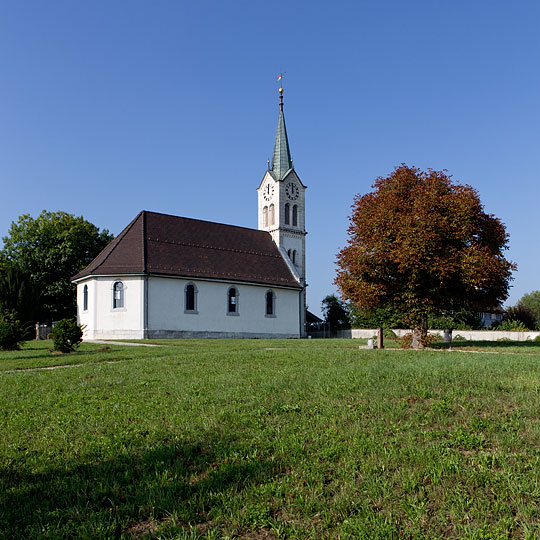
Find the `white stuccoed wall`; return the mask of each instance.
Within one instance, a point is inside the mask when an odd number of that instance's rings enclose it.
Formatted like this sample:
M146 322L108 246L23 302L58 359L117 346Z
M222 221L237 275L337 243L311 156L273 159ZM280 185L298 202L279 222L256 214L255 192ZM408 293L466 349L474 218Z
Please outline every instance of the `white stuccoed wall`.
M139 277L129 277L92 277L77 284L77 300L78 322L85 326L82 339L143 339L142 309L143 303L143 279ZM113 309L112 298L113 283L120 280L124 283L124 308ZM83 289L85 284L88 285L88 310L83 312Z
M244 284L234 284L238 292L238 315L227 315L227 292L232 284L208 281L150 277L148 294L149 300L148 328L150 337L299 337L299 291ZM197 288L196 303L197 313L184 313L184 290L187 283L193 283ZM275 304L275 317L265 317L265 292L272 289L276 297Z
M208 281L153 277L148 277L148 314L147 333L144 328L144 312L145 280L142 276L123 277L125 308L116 309L112 308L112 291L114 282L121 278L92 277L77 284L78 322L85 326L83 336L84 340L105 339L141 339L145 337L166 338L214 337L219 338L254 337L271 337L294 338L300 337L300 292L295 290L245 284L234 284L238 292L238 315L227 315L227 294L230 284ZM184 312L184 291L187 283L193 283L197 290L196 300L197 314ZM275 317L266 317L265 312L265 293L271 289L275 295ZM88 310L83 312L83 286L88 284Z

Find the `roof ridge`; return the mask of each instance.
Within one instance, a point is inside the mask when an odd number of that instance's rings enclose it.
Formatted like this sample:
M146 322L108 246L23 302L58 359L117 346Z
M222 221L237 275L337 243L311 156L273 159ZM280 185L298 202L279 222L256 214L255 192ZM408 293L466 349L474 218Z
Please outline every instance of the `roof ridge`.
M163 216L190 221L214 224L217 225L221 225L229 228L242 229L264 234L267 232L261 230L249 227L229 224L220 222L213 221L187 217L183 216L179 216L172 214L145 210L140 212L144 212L147 214L151 214Z

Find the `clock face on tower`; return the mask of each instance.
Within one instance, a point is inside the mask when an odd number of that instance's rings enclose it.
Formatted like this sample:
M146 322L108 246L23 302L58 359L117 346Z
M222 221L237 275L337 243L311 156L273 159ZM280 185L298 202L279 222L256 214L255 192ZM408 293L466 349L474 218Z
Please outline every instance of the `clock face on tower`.
M263 189L263 195L265 200L268 201L272 198L274 191L274 187L272 184L268 183Z
M299 190L297 186L293 182L289 182L286 187L285 192L287 197L291 200L296 200L299 196Z

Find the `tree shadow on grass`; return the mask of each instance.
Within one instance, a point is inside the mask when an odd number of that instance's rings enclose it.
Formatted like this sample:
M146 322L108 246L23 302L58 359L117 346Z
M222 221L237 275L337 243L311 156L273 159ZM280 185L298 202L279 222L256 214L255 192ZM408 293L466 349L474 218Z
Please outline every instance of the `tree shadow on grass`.
M76 350L68 353L62 353L49 350L40 349L43 354L29 355L19 355L14 358L9 358L3 363L0 357L0 372L5 371L22 371L34 369L41 369L74 365L107 363L122 362L128 360L138 360L147 358L150 354L149 353L135 354L130 348L128 351L108 348L109 349L99 349L87 351ZM44 363L35 363L36 360L40 360ZM12 366L15 361L18 365ZM6 363L10 367L5 367Z
M0 467L0 537L13 539L48 538L139 538L154 531L173 515L178 526L208 522L210 514L219 513L219 508L225 509L230 495L280 474L277 463L263 460L258 457L227 459L231 449L221 438L189 444L167 443L153 449L119 456L112 460L81 463L67 462L65 466L58 466L43 472L32 472L23 460Z

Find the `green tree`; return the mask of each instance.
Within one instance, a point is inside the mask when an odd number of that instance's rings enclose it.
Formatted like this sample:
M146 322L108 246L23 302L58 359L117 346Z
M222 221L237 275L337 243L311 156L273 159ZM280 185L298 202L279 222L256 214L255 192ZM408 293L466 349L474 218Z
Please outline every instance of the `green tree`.
M19 266L11 262L0 263L0 311L15 313L17 318L22 324L24 328L30 331L33 322L37 320L41 300L39 290L31 278L30 274L23 272Z
M504 225L493 215L485 213L477 192L472 187L455 184L445 173L430 170L423 172L413 167L402 165L386 178L378 178L373 186L373 191L365 195L357 195L354 200L347 246L337 256L338 271L336 281L343 298L366 310L389 305L405 313L407 323L414 331L412 347L420 347L427 336L428 317L430 313L452 312L462 310L479 311L486 306L499 304L506 299L511 273L516 266L505 259L503 253L507 249L508 237Z
M43 211L36 219L27 214L20 216L17 222L13 222L7 236L3 237L4 246L0 253L0 262L17 268L16 272L30 277L36 300L40 299L36 316L40 322L48 322L66 317L72 317L75 313L75 288L70 282L70 278L85 267L114 238L105 230L101 231L94 225L83 218L64 212L53 212Z
M11 311L0 311L0 350L18 350L23 342L25 335L25 330L22 324L17 318L15 313Z
M442 329L465 330L477 330L482 329L481 320L477 313L466 310L462 310L458 311L434 313L428 315L428 327L431 329Z
M540 291L537 290L530 293L526 294L519 300L517 305L522 307L527 308L534 314L536 321L536 328L540 329Z
M322 308L321 308L325 323L327 324L331 332L336 332L343 329L350 328L349 313L346 304L335 295L332 294L325 297L322 301Z
M405 315L402 310L397 309L391 305L386 305L368 309L352 305L350 308L350 320L353 328L368 328L372 329L381 327L385 329L391 329L406 328L404 321Z
M503 324L505 321L520 322L524 330L534 330L537 325L537 321L535 313L529 308L519 303L515 306L507 308L503 320Z

